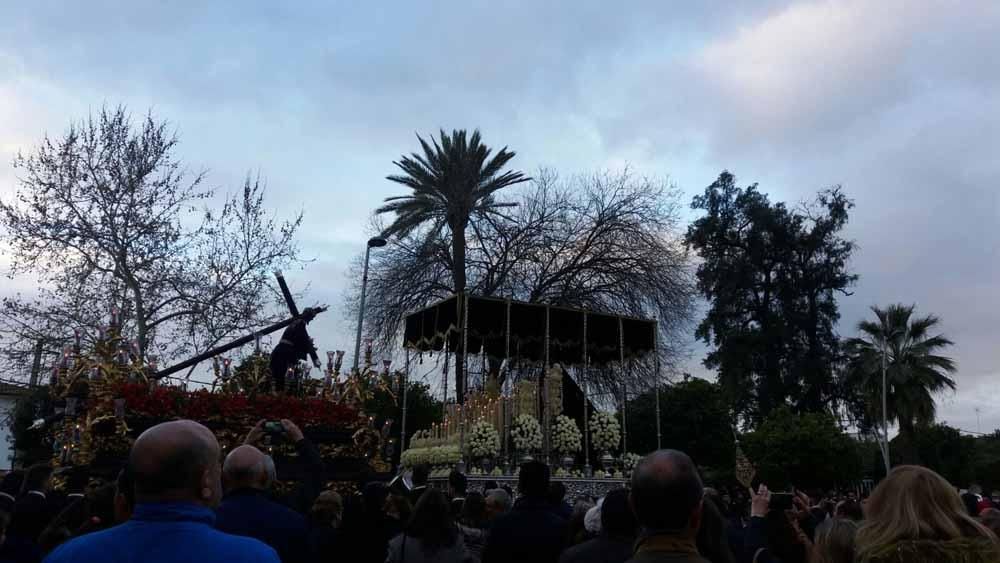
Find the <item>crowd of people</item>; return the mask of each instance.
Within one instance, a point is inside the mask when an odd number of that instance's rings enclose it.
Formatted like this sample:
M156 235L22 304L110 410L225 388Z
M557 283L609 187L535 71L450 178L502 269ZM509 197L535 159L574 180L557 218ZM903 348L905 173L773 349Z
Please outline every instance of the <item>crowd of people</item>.
M179 420L156 425L138 436L116 483L96 487L67 482L61 495L52 490L53 469L40 465L7 474L0 485L0 563L127 562L172 563L208 562L495 563L857 563L1000 563L1000 495L986 496L974 485L962 494L938 474L921 466L898 466L864 499L852 493L771 492L764 484L745 492L706 487L692 459L678 450L661 450L648 455L635 466L629 486L612 490L600 498L568 498L565 484L551 480L548 466L533 460L519 467L516 491L493 482L471 491L466 476L453 470L445 488L428 485L428 467L415 467L409 480L399 477L388 483L370 482L353 495L322 489L322 459L293 421L280 422L309 471L292 490L275 491L276 474L273 460L257 447L263 434L261 423L250 432L244 444L224 454L212 432L194 421Z

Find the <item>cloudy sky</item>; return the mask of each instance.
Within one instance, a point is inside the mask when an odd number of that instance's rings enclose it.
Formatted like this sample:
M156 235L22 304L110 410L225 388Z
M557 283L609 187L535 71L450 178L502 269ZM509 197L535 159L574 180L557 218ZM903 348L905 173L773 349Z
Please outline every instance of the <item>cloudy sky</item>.
M940 315L959 364L959 392L942 398L941 418L966 430L977 430L976 408L981 408L981 429L1000 428L1000 233L1000 4L991 0L900 2L630 2L623 7L600 1L525 2L57 2L0 0L0 197L8 196L17 184L10 158L108 102L171 120L181 136L180 156L194 169L208 168L210 183L224 190L236 188L248 171L259 171L267 178L275 208L285 216L304 209L303 250L316 261L291 281L311 286L307 301L339 305L348 261L364 246L363 228L373 207L399 189L383 179L397 155L415 149L414 132L480 127L488 143L509 145L519 153L513 164L529 171L545 165L567 174L629 165L645 175L669 176L690 198L727 167L744 183L758 182L775 200L800 201L822 188L840 183L857 204L847 235L860 243L852 267L862 276L853 296L843 298L841 332L848 335L870 305L901 301ZM318 321L314 333L323 349L349 348L352 336L337 312ZM700 373L699 350L695 347L690 370Z

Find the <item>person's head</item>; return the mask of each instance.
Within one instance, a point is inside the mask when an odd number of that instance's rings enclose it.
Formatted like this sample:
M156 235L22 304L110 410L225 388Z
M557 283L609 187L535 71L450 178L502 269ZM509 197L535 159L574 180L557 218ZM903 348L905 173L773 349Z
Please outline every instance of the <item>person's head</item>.
M860 503L853 501L846 500L840 502L836 505L834 517L841 518L859 522L865 518Z
M581 498L576 501L572 508L567 526L568 530L569 545L575 545L587 540L589 535L585 520L587 512L596 505L588 498Z
M153 502L190 502L212 507L216 506L221 498L220 446L212 432L202 425L190 420L179 420L159 424L148 429L137 438L131 450L128 462L133 472L136 501L140 503Z
M1000 505L1000 490L993 490L991 493L991 498L992 502L996 505Z
M448 482L449 492L452 497L463 497L466 495L467 485L467 479L464 474L456 470L452 470L449 474Z
M30 467L25 473L21 488L21 493L23 494L29 491L35 491L46 492L50 489L51 477L53 473L53 468L45 464L37 464Z
M487 517L486 512L486 505L485 498L482 493L474 491L468 493L462 506L462 511L461 520L464 525L476 528L481 528L485 526Z
M518 484L518 490L520 494L526 497L536 499L545 499L549 491L550 479L550 472L547 465L536 460L532 460L524 463L520 466Z
M322 492L316 499L310 509L310 518L313 523L318 526L326 526L334 528L338 528L342 522L344 506L343 499L339 493L327 490Z
M855 491L851 490L846 493L846 499L852 501L857 501L857 494Z
M366 514L372 515L383 511L389 494L388 488L383 483L377 482L370 482L364 486L361 493L363 509Z
M968 489L971 494L976 495L981 495L982 493L982 487L978 484L973 483Z
M967 537L989 538L992 542L998 541L991 532L969 515L955 489L943 478L932 470L920 466L904 465L892 469L889 474L875 489L869 498L866 509L866 519L859 529L857 543L859 559L866 559L872 554L905 540L932 540L943 541Z
M488 480L483 483L483 489L482 489L484 493L490 490L498 488L498 483L494 480Z
M692 460L683 452L668 449L654 452L642 459L633 470L630 503L639 525L651 530L672 532L681 535L694 536L700 523L702 507L703 489L702 482Z
M274 465L271 458L252 445L241 445L230 452L226 457L223 466L223 483L227 492L237 489L243 489L247 488L261 490L268 490L273 484L276 477Z
M115 523L122 523L130 519L134 509L135 501L135 490L132 472L127 463L118 474L115 485L114 507Z
M406 523L412 515L413 506L408 495L394 492L390 489L385 502L385 511L386 515L402 523Z
M1000 510L992 507L981 512L979 517L980 521L984 526L992 531L996 535L1000 538Z
M634 538L637 532L637 523L628 501L628 491L623 488L611 490L601 501L599 510L600 518L600 529L602 534L609 537L628 539Z
M696 542L699 553L711 563L735 563L735 558L729 547L727 531L727 523L716 503L717 496L707 496L703 501L701 523L697 531Z
M560 481L554 481L549 484L548 499L555 507L561 505L564 501L567 491L565 485Z
M406 526L406 532L409 536L420 539L422 545L426 552L433 552L440 548L452 546L459 536L451 514L451 503L443 493L435 489L428 489L417 502L412 515Z
M0 492L4 493L13 497L17 497L21 490L25 474L23 470L15 470L7 473L0 482Z
M486 517L491 520L509 511L511 507L511 496L506 490L499 488L487 490L485 499Z
M856 550L856 537L858 529L858 522L841 518L833 518L822 523L816 530L814 540L811 563L854 563Z
M414 487L422 486L426 486L429 477L430 469L429 464L417 464L412 471L411 481Z

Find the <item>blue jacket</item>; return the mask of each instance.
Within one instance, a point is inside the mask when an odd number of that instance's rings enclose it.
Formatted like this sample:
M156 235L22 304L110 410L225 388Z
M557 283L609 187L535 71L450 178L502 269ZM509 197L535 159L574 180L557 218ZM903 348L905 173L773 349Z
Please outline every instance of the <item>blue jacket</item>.
M70 563L192 563L202 561L213 561L263 563L278 563L279 559L275 551L266 545L254 539L229 535L214 529L215 515L211 509L189 503L144 503L136 506L132 519L120 525L101 531L81 536L62 545L50 553L44 563Z
M308 527L305 518L297 512L269 499L263 491L248 488L235 490L226 495L216 511L216 528L223 532L258 539L276 550L283 563L300 563L306 561L308 554Z

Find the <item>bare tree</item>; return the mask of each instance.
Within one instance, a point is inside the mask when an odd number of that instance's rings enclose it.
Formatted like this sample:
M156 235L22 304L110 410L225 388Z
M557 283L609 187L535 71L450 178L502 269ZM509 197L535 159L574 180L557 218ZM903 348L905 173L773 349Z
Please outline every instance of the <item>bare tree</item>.
M685 353L686 329L693 315L694 291L690 262L680 234L679 191L662 180L640 177L627 170L561 179L550 171L542 170L525 190L510 192L510 199L519 203L502 216L496 214L472 216L465 266L471 294L583 308L590 310L657 318L661 332L660 358L669 370ZM366 323L370 335L384 351L398 345L403 320L409 312L452 295L450 242L432 230L421 230L401 239L394 239L374 257L369 277ZM357 312L358 281L347 294L348 310ZM648 383L648 365L633 374L636 383ZM608 392L619 374L602 371ZM360 280L359 261L355 261L350 279ZM376 220L371 231L381 231Z
M302 214L283 222L270 215L264 204L265 188L260 178L247 178L239 193L226 195L213 211L209 206L216 194L204 186L205 172L189 174L173 154L179 140L166 124L148 115L136 124L121 105L72 126L60 139L45 138L31 154L18 156L13 164L21 173L15 197L0 202L0 225L11 261L10 276L37 278L37 293L5 297L0 322L3 356L9 367L23 367L32 344L41 340L51 353L70 340L74 328L92 337L114 307L122 310L123 333L136 340L140 359L155 353L169 360L196 353L272 318L269 307L275 294L270 277L271 270L298 262L295 238Z

